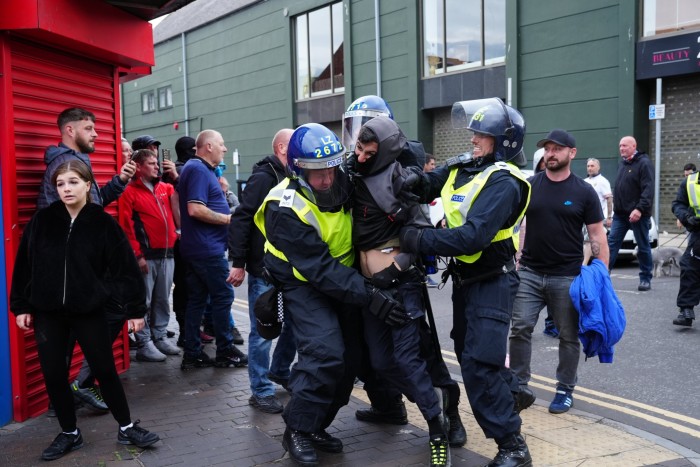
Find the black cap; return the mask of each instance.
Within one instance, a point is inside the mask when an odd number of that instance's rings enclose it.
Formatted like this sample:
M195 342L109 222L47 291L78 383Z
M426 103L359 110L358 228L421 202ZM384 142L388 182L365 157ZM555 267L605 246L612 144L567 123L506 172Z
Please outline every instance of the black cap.
M142 135L133 140L132 145L132 149L135 151L141 149L146 149L149 145L153 145L160 146L161 142L156 140L156 139L149 135Z
M256 329L258 334L265 339L270 340L279 336L282 328L278 303L278 291L273 287L259 296L255 301L254 310L256 321Z
M195 155L196 151L195 150L196 141L191 137L187 136L183 136L176 141L175 148L176 153L179 161L185 162Z
M560 146L572 148L576 148L576 143L575 139L571 134L564 130L560 129L554 129L549 132L545 138L537 142L537 147L542 148L548 142L552 142Z

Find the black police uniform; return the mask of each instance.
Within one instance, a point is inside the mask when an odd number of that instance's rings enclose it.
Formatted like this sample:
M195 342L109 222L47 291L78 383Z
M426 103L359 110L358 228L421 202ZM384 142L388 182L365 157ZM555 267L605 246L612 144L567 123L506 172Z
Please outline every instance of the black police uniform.
M679 290L677 298L677 305L681 310L692 309L700 303L700 226L688 224L688 217L697 217L688 196L688 184L690 180L694 180L693 174L683 180L678 190L676 198L671 205L674 214L690 232L687 247L680 261L681 274ZM695 319L691 311L686 318L679 315L679 319ZM682 324L674 322L674 324Z
M470 255L482 252L481 257L473 263L456 262L453 271L453 328L451 332L469 400L475 417L487 437L501 439L520 431L521 419L514 407L514 394L519 391L517 379L505 365L507 341L514 299L519 285L519 276L512 267L515 249L512 241L491 242L498 231L514 224L523 208L528 188L504 169L492 174L472 204L465 224L457 228L424 230L418 246L421 254L448 256ZM425 175L430 186L424 188L424 199L433 199L438 196L450 173L450 167L443 166ZM476 159L472 166L460 168L455 183L455 187L463 186L495 162L492 156Z
M308 433L315 433L328 427L341 407L348 403L361 359L360 342L358 338L361 334L360 308L368 303L369 297L365 279L355 270L345 266L331 256L328 245L323 242L314 228L302 222L291 209L280 207L278 203L269 200L265 209L266 239L287 256L288 263L268 253L264 258L265 265L277 282L282 283L285 308L285 325L289 325L297 341L298 360L290 375L289 388L292 394L283 414L286 425L291 429ZM309 281L305 283L294 276L292 265Z

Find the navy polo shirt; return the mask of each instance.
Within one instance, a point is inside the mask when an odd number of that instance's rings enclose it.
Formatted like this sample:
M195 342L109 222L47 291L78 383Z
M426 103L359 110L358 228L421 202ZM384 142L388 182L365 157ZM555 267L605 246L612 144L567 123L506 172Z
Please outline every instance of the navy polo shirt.
M185 164L180 175L178 186L179 202L181 214L181 229L180 250L182 257L188 260L199 260L214 257L223 257L227 246L227 239L228 225L217 225L203 222L190 216L187 207L190 202L201 203L213 211L221 214L230 215L230 210L224 194L214 172L214 167L199 157L194 157Z

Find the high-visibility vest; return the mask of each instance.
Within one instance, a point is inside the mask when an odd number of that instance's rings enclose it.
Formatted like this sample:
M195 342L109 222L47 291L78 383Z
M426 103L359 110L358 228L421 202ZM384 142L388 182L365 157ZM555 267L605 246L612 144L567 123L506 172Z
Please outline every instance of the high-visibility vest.
M266 205L271 201L279 202L280 206L291 208L302 222L313 227L322 241L328 245L331 256L346 266L352 267L355 258L352 243L352 217L350 212L342 208L337 212L321 212L317 206L293 189L288 188L291 179L287 178L271 190L254 216L254 221L265 238L265 251L284 261L289 262L285 254L274 246L268 239L266 234L264 214ZM307 279L293 266L293 272L296 278L306 283Z
M700 217L700 186L698 183L699 172L694 172L687 177L687 183L686 181L688 197L690 206L694 211L696 217Z
M458 188L453 188L459 171L459 167L452 168L447 181L442 188L441 197L448 227L455 228L465 224L471 206L487 182L490 176L500 170L505 170L518 179L527 187L527 198L514 224L506 228L499 230L490 243L511 239L516 249L519 245L519 235L520 225L530 200L531 187L523 173L513 164L502 162L496 162L478 174L468 183ZM473 263L479 259L482 253L481 251L474 254L457 256L457 260L467 263Z

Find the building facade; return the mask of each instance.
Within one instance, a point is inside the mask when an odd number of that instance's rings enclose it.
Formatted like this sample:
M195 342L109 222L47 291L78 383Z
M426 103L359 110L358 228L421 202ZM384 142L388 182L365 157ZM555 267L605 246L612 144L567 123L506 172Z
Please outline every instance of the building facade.
M450 113L454 101L497 96L521 110L527 122L525 150L530 161L537 141L552 128L565 128L578 138L578 154L573 171L585 177L585 161L589 156L601 159L603 174L614 183L619 160L618 145L621 136L635 135L641 148L654 157L654 122L649 120L649 105L655 103L656 76L638 73L639 45L700 30L700 4L670 0L513 1L499 0L302 0L298 1L198 0L165 19L154 31L156 62L152 75L122 85L124 132L130 140L141 134L152 134L171 149L178 137L208 128L221 130L231 154L237 149L239 166L228 156L226 175L231 181L247 179L254 162L270 152L271 138L278 129L313 122L323 123L340 134L342 112L357 96L379 94L390 103L396 119L410 138L419 139L440 161L470 149L467 133L451 128ZM699 146L691 127L700 102L696 71L664 75L662 87L667 104L665 120L661 122L660 191L660 228L669 230L673 225L670 206L684 163L696 160Z

